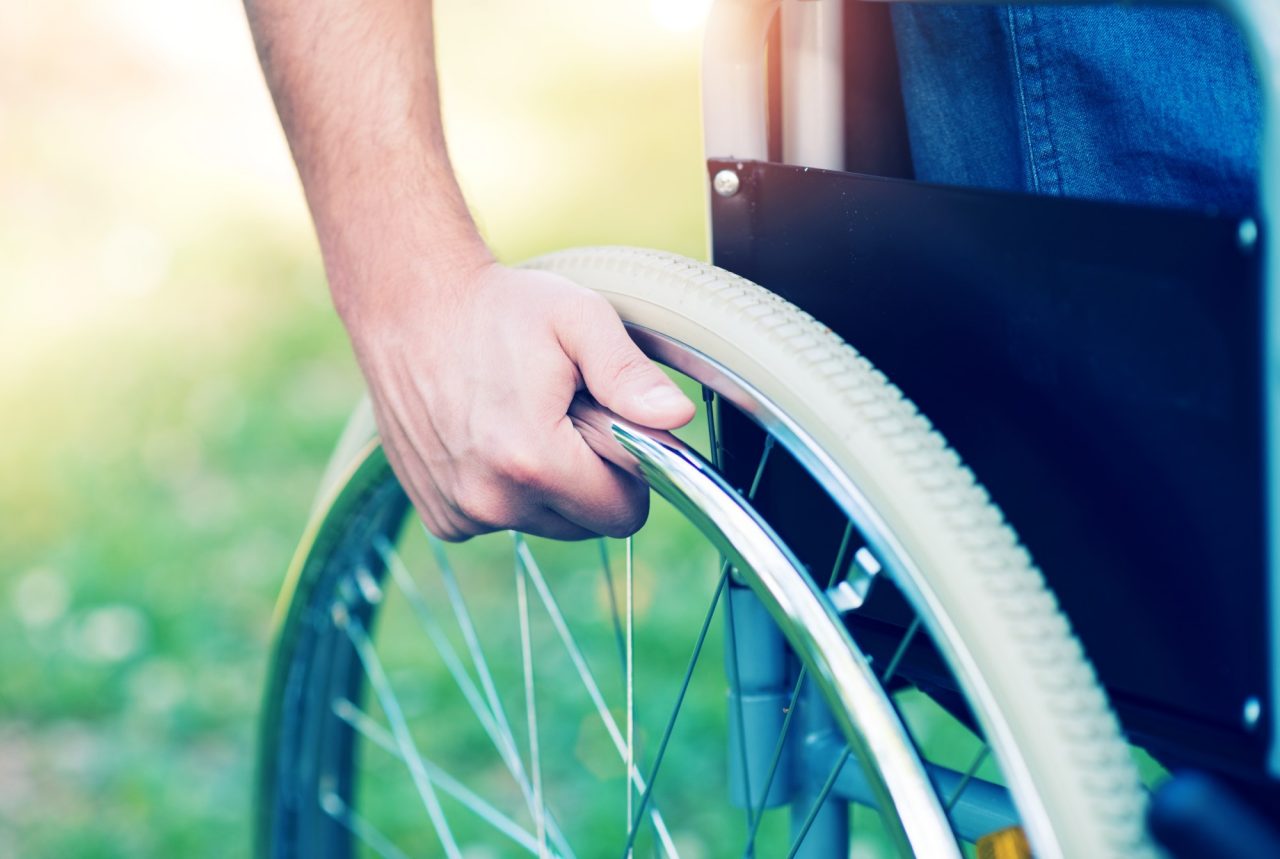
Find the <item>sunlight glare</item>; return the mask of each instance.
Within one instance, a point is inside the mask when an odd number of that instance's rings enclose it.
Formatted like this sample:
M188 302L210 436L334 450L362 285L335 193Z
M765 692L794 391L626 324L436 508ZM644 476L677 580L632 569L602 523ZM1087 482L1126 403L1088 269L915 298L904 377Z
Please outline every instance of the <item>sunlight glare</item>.
M650 13L658 24L668 30L680 33L690 32L698 28L704 23L711 4L711 0L649 0Z

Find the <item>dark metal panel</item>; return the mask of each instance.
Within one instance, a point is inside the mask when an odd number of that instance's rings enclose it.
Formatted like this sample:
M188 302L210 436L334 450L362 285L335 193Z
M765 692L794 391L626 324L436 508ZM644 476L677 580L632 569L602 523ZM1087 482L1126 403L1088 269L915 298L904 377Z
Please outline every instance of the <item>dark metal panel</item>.
M1260 758L1263 738L1244 731L1240 716L1247 696L1266 697L1259 264L1233 219L1109 204L967 190L776 165L711 162L712 172L729 166L741 172L740 193L712 201L715 262L781 293L831 326L875 363L934 421L991 491L1044 569L1132 730L1157 745L1163 737L1222 759L1251 764Z

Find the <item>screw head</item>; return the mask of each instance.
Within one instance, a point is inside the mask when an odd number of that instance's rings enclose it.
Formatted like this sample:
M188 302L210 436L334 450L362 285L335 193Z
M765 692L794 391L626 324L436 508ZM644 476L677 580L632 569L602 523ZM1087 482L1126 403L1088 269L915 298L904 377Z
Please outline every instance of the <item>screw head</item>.
M346 629L350 619L349 611L346 605L340 601L335 601L331 606L330 612L333 625L339 629Z
M740 188L740 179L737 173L730 169L722 169L715 174L712 184L716 193L724 197L730 197L736 194Z
M1255 220L1251 218L1245 218L1238 225L1237 239L1239 247L1243 250L1248 251L1252 249L1257 243L1259 231L1258 226Z
M345 804L339 796L331 790L322 794L321 801L321 806L324 811L331 816L336 817L344 813L347 810Z
M1262 705L1260 699L1255 696L1251 696L1244 703L1242 715L1244 727L1250 731L1256 730L1260 721L1262 713Z

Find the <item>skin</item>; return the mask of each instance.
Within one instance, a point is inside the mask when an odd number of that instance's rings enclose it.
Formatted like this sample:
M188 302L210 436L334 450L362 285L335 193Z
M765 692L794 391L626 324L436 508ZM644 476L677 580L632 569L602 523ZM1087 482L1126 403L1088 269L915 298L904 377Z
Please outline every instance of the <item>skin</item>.
M612 306L594 293L552 274L511 269L497 263L476 230L451 169L441 126L430 0L245 0L258 53L304 187L334 301L366 379L387 455L427 527L440 538L457 540L506 527L561 539L632 534L648 515L648 488L636 477L598 456L576 427L599 419L601 406L643 426L670 430L690 420L695 406L632 344Z

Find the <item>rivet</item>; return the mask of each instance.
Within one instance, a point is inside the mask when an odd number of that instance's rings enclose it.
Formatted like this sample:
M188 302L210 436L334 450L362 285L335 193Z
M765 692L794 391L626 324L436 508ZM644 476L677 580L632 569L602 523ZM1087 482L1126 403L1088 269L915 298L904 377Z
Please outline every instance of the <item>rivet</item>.
M372 605L379 604L383 598L383 591L369 569L364 566L359 566L354 573L355 583L365 601Z
M345 804L337 794L331 791L328 791L322 794L320 803L323 811L327 814L333 817L341 816L346 810Z
M1245 218L1238 224L1237 238L1238 246L1243 250L1248 251L1253 249L1257 242L1259 233L1258 226L1255 220L1251 218Z
M1262 705L1260 699L1254 695L1245 700L1242 714L1244 727L1249 731L1253 731L1257 728L1261 718L1262 712Z
M716 173L713 179L713 187L716 193L724 197L730 197L736 194L740 188L740 179L737 173L730 169L722 169Z

